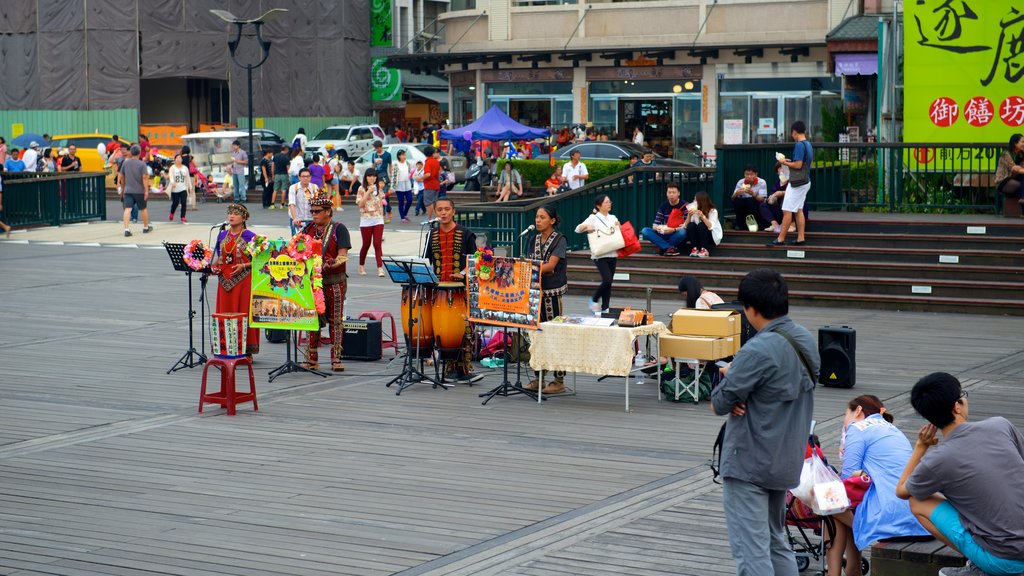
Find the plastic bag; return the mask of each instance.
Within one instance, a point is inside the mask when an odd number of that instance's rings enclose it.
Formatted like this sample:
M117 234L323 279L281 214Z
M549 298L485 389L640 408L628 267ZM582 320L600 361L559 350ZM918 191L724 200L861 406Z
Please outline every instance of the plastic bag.
M842 481L837 473L823 462L821 458L816 454L805 460L801 475L800 484L792 492L795 496L808 505L816 514L823 515L837 514L846 510L851 506Z

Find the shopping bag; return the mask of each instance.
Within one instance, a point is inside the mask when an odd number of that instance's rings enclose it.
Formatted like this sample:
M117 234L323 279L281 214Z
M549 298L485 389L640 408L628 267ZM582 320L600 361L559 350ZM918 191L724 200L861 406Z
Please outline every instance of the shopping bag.
M624 247L617 251L618 257L624 258L641 251L641 246L640 241L630 221L627 221L621 225L620 229L625 243Z
M792 491L795 496L810 506L815 513L821 515L831 515L846 511L851 505L842 481L834 470L826 465L818 455L814 454L804 462L800 483L797 488Z

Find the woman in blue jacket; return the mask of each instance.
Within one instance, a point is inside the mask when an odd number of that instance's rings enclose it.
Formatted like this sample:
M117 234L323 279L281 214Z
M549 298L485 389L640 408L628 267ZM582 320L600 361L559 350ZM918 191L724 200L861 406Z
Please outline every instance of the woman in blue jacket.
M880 399L872 395L861 395L850 402L845 413L843 438L839 449L843 463L841 475L843 479L866 474L872 481L864 495L862 502L855 508L834 516L836 523L836 534L828 553L828 576L838 576L843 573L843 557L845 551L847 576L861 576L861 551L877 541L890 538L929 537L928 533L913 516L907 502L896 497L895 489L901 474L912 452L912 446L903 433L892 424L893 416L887 413Z

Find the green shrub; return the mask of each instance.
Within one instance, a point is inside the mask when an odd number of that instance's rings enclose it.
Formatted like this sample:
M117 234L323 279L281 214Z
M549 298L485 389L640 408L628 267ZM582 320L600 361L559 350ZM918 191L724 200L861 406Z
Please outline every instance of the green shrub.
M556 169L550 165L548 160L513 160L513 168L517 170L524 179L529 181L531 186L540 187ZM593 182L623 171L628 167L628 161L613 161L591 160L583 162L586 166L589 174L588 182ZM506 160L499 160L496 169L498 173L502 170ZM556 165L559 172L565 162L560 160Z

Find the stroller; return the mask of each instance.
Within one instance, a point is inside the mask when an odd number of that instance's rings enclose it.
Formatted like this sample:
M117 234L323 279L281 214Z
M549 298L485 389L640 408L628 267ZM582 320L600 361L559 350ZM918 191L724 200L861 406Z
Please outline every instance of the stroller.
M787 492L786 501L786 529L789 542L796 558L798 570L802 572L809 569L812 561L818 564L817 576L823 576L827 573L826 552L834 538L836 530L835 519L830 516L819 516L806 504L794 496L791 492ZM812 433L809 437L804 458L809 458L815 453L825 464L829 465L821 449L818 437ZM862 574L869 574L869 562L863 558L861 562Z

